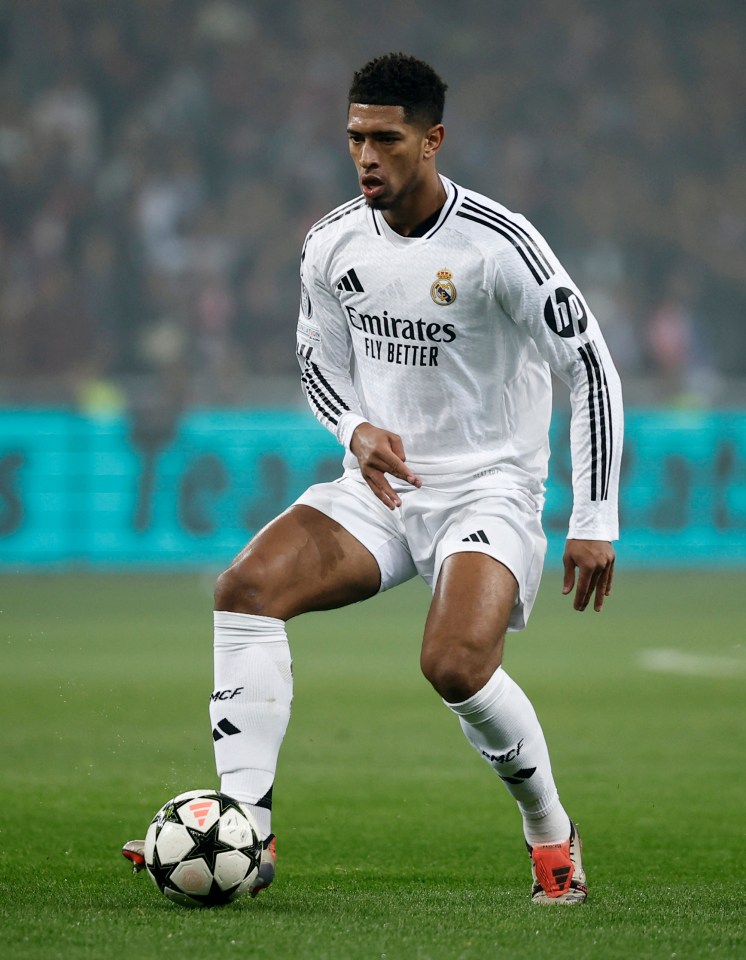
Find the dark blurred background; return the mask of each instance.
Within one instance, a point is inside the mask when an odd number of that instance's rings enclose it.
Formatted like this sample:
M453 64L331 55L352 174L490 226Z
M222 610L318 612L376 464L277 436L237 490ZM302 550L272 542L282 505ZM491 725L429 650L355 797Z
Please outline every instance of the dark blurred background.
M726 0L580 0L512 2L378 0L375 4L254 0L6 0L0 4L0 405L70 405L84 411L128 409L152 389L180 408L298 401L294 344L299 247L310 223L357 192L344 134L346 95L352 72L373 55L400 48L429 60L449 84L442 172L530 217L551 242L597 313L626 384L628 403L698 406L740 406L746 398L746 123L744 71L746 3Z

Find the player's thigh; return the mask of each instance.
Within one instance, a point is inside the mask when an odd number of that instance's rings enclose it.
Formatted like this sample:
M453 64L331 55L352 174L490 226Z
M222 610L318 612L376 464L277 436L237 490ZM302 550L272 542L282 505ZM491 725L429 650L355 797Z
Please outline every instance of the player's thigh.
M255 536L218 580L215 597L215 608L272 617L287 620L303 612L334 608L365 599L377 593L380 585L380 570L374 555L341 524L318 510L306 505L295 504L265 527Z
M423 673L444 697L452 702L466 699L482 687L501 664L505 635L516 600L518 585L515 577L507 566L487 554L474 551L450 554L441 566L425 628L421 658Z
M479 484L467 483L461 488L428 491L429 499L424 498L417 523L411 523L410 545L420 573L435 593L443 564L449 557L471 552L491 557L509 570L517 582L518 589L508 623L508 631L522 630L528 620L538 591L546 548L546 538L541 527L541 514L533 498L518 490L492 491L482 489ZM422 538L420 528L429 531L429 538Z

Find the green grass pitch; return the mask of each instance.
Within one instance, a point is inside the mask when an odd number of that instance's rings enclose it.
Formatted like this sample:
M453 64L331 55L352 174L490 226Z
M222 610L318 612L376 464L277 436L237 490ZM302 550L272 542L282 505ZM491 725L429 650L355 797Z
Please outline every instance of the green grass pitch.
M418 673L418 652L428 595L418 582L348 610L307 616L290 624L296 679L296 702L276 781L274 822L279 838L279 875L270 891L222 909L191 912L167 903L144 876L133 878L118 851L123 840L142 835L152 814L170 795L215 783L207 706L211 683L211 577L119 575L19 576L0 580L1 705L0 880L0 954L5 958L291 958L297 960L476 960L483 958L746 958L744 915L744 843L746 658L743 572L619 574L604 614L577 614L560 594L560 573L549 569L529 629L509 639L505 666L532 697L545 728L563 801L584 835L591 898L578 908L536 907L527 899L530 873L516 809L499 781L463 738L457 723Z

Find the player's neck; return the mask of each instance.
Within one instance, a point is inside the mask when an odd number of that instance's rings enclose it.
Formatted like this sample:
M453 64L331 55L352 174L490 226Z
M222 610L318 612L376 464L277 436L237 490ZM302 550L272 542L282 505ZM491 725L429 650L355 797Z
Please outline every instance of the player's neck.
M436 172L433 177L420 189L407 196L400 204L383 212L384 217L388 225L397 233L406 237L412 235L422 223L436 215L444 205L448 193Z

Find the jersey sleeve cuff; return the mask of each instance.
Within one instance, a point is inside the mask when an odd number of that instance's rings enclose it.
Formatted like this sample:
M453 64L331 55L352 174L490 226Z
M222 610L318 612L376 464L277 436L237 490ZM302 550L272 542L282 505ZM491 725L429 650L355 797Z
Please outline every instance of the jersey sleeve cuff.
M571 525L568 531L567 539L588 540L594 540L611 542L619 539L619 535L618 528L582 528Z
M347 412L340 418L337 429L337 438L347 451L351 452L350 445L353 433L358 426L362 423L368 422L365 417L359 415L353 412Z

